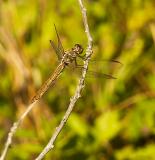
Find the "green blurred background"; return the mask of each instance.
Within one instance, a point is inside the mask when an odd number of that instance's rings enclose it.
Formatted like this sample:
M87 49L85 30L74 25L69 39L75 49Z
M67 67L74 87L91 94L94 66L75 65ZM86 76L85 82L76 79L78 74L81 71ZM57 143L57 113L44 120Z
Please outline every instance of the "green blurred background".
M155 4L155 0L86 0L84 2L87 9L88 18L90 29L94 41L93 52L94 50L93 59L116 59L123 63L123 66L111 65L107 62L101 64L100 70L106 73L114 75L117 79L111 80L100 78L87 78L82 96L76 104L74 111L70 117L68 122L56 141L54 150L47 155L45 159L50 160L138 160L155 160L155 78ZM80 43L86 48L87 40L84 30L83 23L78 1L74 0L59 0L55 1L45 0L1 0L0 3L0 151L2 151L8 132L14 121L16 121L24 111L35 92L54 70L58 63L57 58L49 42L50 39L57 41L53 24L55 23L61 38L64 48L70 48L76 43ZM53 88L52 87L37 106L26 118L16 133L13 139L13 143L7 155L7 160L22 160L33 159L39 154L50 138L55 128L60 121L67 108L70 98L74 93L78 80L78 76L74 76L71 70L67 69ZM94 69L97 70L95 62Z

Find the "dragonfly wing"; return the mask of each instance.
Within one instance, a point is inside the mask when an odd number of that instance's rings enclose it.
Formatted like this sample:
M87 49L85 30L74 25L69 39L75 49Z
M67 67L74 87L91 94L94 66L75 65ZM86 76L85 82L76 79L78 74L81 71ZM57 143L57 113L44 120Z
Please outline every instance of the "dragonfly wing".
M58 52L62 54L63 56L64 54L64 49L61 42L58 32L56 28L56 25L54 24L55 29L57 37L58 42L58 46L57 49L58 47Z
M117 78L109 74L104 74L106 73L92 71L88 69L87 74L88 77L100 78L113 79L117 79ZM76 67L76 70L80 70L80 72L83 68L83 66L79 65L74 67Z
M111 76L113 75L101 73L93 71L87 71L87 75L90 76L96 77L97 78L101 78L112 79L116 79L118 78Z
M50 40L50 44L51 44L54 50L57 55L59 61L62 57L62 55L59 51L58 47L56 47L56 46L52 40Z
M94 60L90 60L92 59L88 60L91 62L89 63L96 63L101 62L99 63L103 62L103 63L107 62L110 63L108 62L112 63L116 63L122 65L123 65L120 61L113 59L106 59ZM84 57L86 56L82 56L78 55L78 59L79 58L83 60L87 59Z

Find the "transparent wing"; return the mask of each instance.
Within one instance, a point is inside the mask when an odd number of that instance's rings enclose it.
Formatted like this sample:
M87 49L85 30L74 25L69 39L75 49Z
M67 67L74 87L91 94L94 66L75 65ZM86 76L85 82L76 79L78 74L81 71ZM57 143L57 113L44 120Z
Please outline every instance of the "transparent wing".
M57 45L55 45L55 44L51 39L50 42L54 50L57 55L58 59L60 60L64 54L64 49L61 42L60 38L58 34L58 32L56 28L56 26L54 23L55 32L56 30L57 40Z
M87 76L88 77L96 78L100 78L113 79L117 79L117 78L109 74L101 73L103 72L98 72L93 70L89 70L89 69L88 67ZM80 74L83 68L83 66L79 65L77 66L75 66L74 70L75 68L75 72L78 71L79 72L80 70Z
M116 63L122 65L123 65L120 61L112 59L105 59L95 60L91 60L90 58L90 63L96 63L101 62L99 63L106 62L110 63L108 62L112 63ZM82 59L80 60L85 60L85 56L82 56L78 55L78 58Z
M113 75L101 73L99 72L91 71L87 71L88 78L89 77L101 78L112 79L116 79L118 78L111 76Z
M52 40L50 40L50 43L52 47L57 55L59 61L62 57L61 51L60 53L59 50L57 46L56 46Z
M61 42L58 32L56 28L56 25L54 24L55 29L57 37L58 42L58 46L57 49L58 47L58 52L62 54L63 56L64 54L64 49Z

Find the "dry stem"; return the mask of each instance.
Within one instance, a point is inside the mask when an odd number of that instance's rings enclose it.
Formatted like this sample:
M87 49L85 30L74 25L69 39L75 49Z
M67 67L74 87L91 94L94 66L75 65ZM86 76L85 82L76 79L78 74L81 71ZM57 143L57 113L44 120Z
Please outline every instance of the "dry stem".
M22 114L18 121L14 122L12 127L11 128L9 133L8 134L7 141L6 141L4 149L0 158L0 160L4 160L4 159L6 156L7 152L9 148L12 143L12 140L13 136L15 133L20 124L22 123L24 119L27 115L32 109L33 108L35 107L35 103L38 101L36 101L34 102L28 106L27 110Z
M80 5L81 11L82 13L85 30L88 40L88 44L86 52L86 57L87 57L85 61L84 62L84 68L82 72L82 75L79 81L79 83L76 89L74 96L70 99L70 103L68 108L63 118L58 127L56 127L56 129L54 133L46 147L44 149L36 159L36 160L40 160L41 159L53 148L54 148L54 143L57 137L64 126L70 115L74 107L76 102L80 97L81 96L80 94L82 90L84 87L84 82L88 66L89 59L92 53L92 38L89 31L89 28L87 20L86 9L83 5L82 0L78 0L78 1ZM0 160L4 160L6 156L7 152L9 148L12 143L12 139L17 129L23 121L24 119L31 110L35 107L35 102L36 104L38 100L35 101L29 105L27 109L22 115L19 119L18 121L14 122L13 126L11 128L9 133L8 134L7 141L6 141L4 149L1 155Z
M89 60L92 53L92 38L90 34L89 28L87 20L86 9L83 5L83 4L82 0L78 0L78 1L80 5L81 10L83 18L84 25L86 34L88 39L88 44L86 52L86 57L87 57L85 61L84 62L84 68L82 72L82 75L80 79L74 95L70 100L70 102L69 106L67 110L58 127L56 127L55 131L52 136L50 140L38 157L34 160L39 160L43 159L46 154L51 150L54 148L54 143L56 140L56 139L64 126L72 112L72 111L75 106L76 101L80 98L81 95L80 94L82 90L84 87L84 82L86 74L88 67Z

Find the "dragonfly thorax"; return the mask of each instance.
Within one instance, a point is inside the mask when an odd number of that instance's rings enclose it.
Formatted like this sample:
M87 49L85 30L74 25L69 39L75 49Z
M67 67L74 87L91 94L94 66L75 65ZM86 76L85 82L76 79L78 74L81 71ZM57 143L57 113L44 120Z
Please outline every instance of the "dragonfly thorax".
M62 59L62 62L66 64L67 65L71 63L76 59L77 55L78 54L76 54L72 51L66 51Z
M76 60L76 57L83 52L83 49L81 45L77 44L75 44L73 48L71 50L65 51L65 54L63 55L62 62L66 64L67 65L71 63Z

